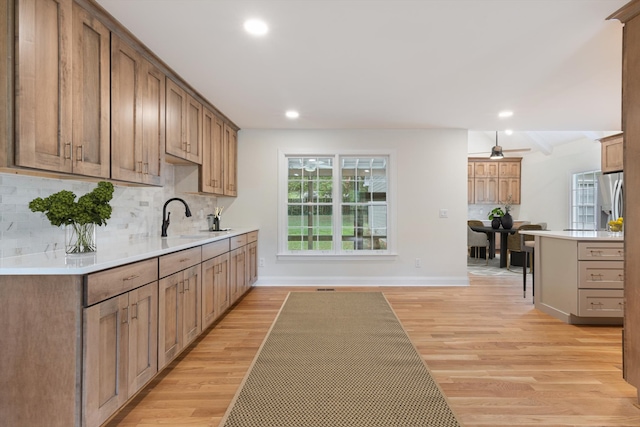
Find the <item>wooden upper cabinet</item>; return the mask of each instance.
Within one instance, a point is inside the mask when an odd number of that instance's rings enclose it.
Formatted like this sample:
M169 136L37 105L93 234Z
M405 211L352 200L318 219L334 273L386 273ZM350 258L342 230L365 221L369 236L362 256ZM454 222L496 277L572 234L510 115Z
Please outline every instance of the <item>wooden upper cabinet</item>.
M223 121L212 113L209 109L205 107L203 117L203 158L200 178L200 188L201 192L224 195L223 176L224 152L223 147L224 129L224 125Z
M474 171L475 177L498 177L498 163L494 161L488 161L486 162L474 162L475 166Z
M498 164L499 166L499 176L501 177L520 178L521 170L521 165L520 161L502 161Z
M203 136L203 105L189 94L180 86L170 79L167 79L166 106L166 153L176 157L177 158L198 164L202 164Z
M623 134L621 133L600 139L601 145L601 167L602 173L610 173L623 171Z
M73 114L72 127L72 173L108 178L110 173L110 32L104 25L74 2L73 7L73 33L72 78L73 84L72 107Z
M110 45L110 32L104 25L79 6L68 0L19 0L18 5L18 16L16 117L17 121L16 142L16 165L52 171L108 178L110 165L109 144L110 97L109 93Z
M224 175L224 195L231 196L237 196L237 132L232 128L226 124L224 126L224 168L225 166Z
M16 165L61 172L71 172L72 168L72 96L71 78L72 50L72 0L19 0L16 5L17 17L16 73L15 77L16 91L15 107L16 123L16 140L15 161Z
M112 177L115 179L139 183L161 185L161 168L164 156L164 133L165 75L145 59L132 47L114 35L112 39L112 133L111 137Z

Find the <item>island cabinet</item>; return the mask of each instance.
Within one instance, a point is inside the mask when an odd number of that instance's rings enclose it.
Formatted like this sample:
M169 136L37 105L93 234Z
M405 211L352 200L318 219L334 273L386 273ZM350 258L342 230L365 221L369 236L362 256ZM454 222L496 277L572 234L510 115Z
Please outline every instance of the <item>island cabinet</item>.
M207 244L202 246L202 325L203 329L211 325L229 306L229 262L230 240L225 239L220 241Z
M112 95L111 152L112 162L111 171L113 179L145 184L162 185L162 164L164 160L164 141L165 75L131 46L113 34L112 41Z
M55 172L64 172L90 176L108 178L110 162L109 149L109 129L110 99L109 95L110 33L104 25L71 0L18 0L17 5L16 86L15 111L16 121L15 144L15 164L21 166Z
M83 425L88 427L101 425L157 373L158 271L158 259L152 259L88 275L85 281L85 296L87 306L84 310L83 344Z
M198 164L202 164L203 136L203 105L192 96L183 88L172 80L167 78L166 113L166 153L176 157L176 159L180 159Z
M202 298L201 281L201 248L197 247L162 256L159 259L159 307L158 322L159 334L158 364L159 368L164 367L198 336L202 329L201 316L201 302Z
M584 234L568 232L525 231L522 233L535 235L535 259L534 268L535 304L536 308L565 322L573 324L621 324L624 313L624 252L622 239L608 239L605 232L598 236L596 231L591 239L586 239Z

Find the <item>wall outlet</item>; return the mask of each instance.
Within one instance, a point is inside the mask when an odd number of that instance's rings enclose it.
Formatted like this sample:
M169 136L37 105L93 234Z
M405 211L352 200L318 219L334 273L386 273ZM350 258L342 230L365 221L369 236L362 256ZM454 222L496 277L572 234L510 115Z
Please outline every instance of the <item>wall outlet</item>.
M421 260L420 258L416 258L415 261L415 268L421 268Z
M259 257L259 267L264 267L265 265L265 259L261 257L260 259Z

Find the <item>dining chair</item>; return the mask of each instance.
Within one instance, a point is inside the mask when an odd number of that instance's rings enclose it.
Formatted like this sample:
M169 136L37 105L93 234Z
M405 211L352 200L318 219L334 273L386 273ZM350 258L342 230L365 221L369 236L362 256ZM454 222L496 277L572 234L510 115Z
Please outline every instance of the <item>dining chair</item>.
M490 243L486 233L482 232L477 232L473 230L468 225L468 256L471 257L471 248L476 248L476 252L475 254L477 259L480 252L480 248L485 248L485 256L487 266L488 262Z

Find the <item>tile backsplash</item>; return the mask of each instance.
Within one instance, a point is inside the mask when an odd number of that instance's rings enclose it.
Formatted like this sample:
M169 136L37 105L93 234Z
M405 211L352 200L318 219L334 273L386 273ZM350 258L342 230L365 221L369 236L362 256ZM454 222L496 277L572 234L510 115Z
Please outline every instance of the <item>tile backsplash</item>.
M114 183L115 189L111 205L113 209L111 217L105 226L97 227L97 243L109 239L137 239L155 235L160 236L163 204L171 197L180 197L186 201L192 213L192 217L186 218L184 214L184 206L178 202L172 202L167 208L171 213L171 222L168 235L187 233L199 229L206 229L207 225L206 215L213 212L217 202L217 197L208 195L178 193L174 184L175 165L166 164L163 172L165 183L164 187L131 186ZM37 197L44 197L64 189L72 191L79 197L95 188L96 183L65 179L56 179L6 173L0 173L0 258L61 249L64 244L64 231L62 227L53 227L43 213L33 213L28 207L29 202Z

